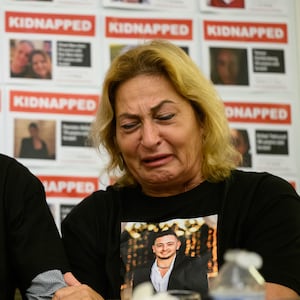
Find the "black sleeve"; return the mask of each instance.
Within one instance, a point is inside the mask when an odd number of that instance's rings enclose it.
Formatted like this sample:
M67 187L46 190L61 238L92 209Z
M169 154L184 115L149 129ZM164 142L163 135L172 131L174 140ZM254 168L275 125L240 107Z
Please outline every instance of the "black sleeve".
M294 290L300 294L300 198L293 188L287 181L275 176L266 176L261 182L253 196L254 200L249 208L248 218L246 221L246 225L242 234L245 240L245 247L260 254L263 258L263 265L260 271L267 281L284 285Z
M75 277L82 283L84 283L90 286L104 297L107 298L108 294L109 281L106 272L106 263L107 233L105 228L106 218L106 209L103 202L97 200L95 194L92 195L83 200L74 208L72 210L63 221L61 226L64 245L71 265L71 269Z
M63 272L69 270L62 242L58 230L46 201L44 188L40 180L31 173L28 169L21 165L12 161L7 173L5 192L5 204L6 220L8 232L8 247L14 271L17 275L21 285L21 289L26 289L30 284L31 280L40 273L53 269L57 269Z

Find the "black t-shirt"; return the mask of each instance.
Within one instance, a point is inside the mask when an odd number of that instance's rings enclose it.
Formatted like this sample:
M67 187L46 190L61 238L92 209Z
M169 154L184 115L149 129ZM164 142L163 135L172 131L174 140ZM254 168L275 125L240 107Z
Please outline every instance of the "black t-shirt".
M138 189L132 189L128 188L123 190L122 200L125 199L121 202L122 208L122 221L161 222L175 218L190 218L202 216L212 215L218 212L222 195L222 184L217 185L212 189L212 185L208 182L204 182L198 187L184 193L168 197L150 197L144 194Z
M263 260L263 266L260 270L266 281L286 285L300 294L300 198L290 184L281 178L265 173L234 171L231 177L225 181L218 183L204 182L197 187L187 192L172 197L150 197L143 194L140 188L120 188L110 187L105 191L99 191L92 194L75 207L63 222L62 229L64 243L75 275L81 281L90 285L105 298L112 299L118 299L121 281L120 270L121 263L120 256L120 246L121 222L144 222L157 223L175 219L182 219L203 217L217 214L217 255L218 267L222 266L225 250L233 248L240 248L259 253Z
M41 182L26 168L13 159L0 154L0 260L0 299L3 300L13 299L14 289L17 286L23 294L30 285L32 279L42 272L57 269L62 271L63 273L69 269L60 237L56 226L46 201L44 188Z

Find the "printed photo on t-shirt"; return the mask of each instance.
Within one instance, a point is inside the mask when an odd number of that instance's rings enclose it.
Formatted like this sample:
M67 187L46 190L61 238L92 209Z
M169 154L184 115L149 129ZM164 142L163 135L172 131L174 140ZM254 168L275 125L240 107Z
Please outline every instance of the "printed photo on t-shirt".
M192 290L202 294L207 292L208 284L208 280L216 276L218 270L217 257L217 215L206 216L192 219L175 219L160 223L146 223L134 222L122 223L121 234L121 254L122 266L121 275L123 282L121 294L123 299L130 299L131 294L138 285L144 282L151 282L154 292L163 292L169 290L179 289Z

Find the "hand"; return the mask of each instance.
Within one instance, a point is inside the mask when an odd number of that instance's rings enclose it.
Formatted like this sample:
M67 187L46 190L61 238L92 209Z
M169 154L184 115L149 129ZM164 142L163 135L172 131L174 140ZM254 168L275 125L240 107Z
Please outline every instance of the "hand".
M75 278L75 276L70 272L68 272L64 274L64 278L65 282L68 286L77 286L82 284Z
M68 287L63 288L56 291L52 300L79 300L83 299L88 300L104 300L101 296L85 284L81 284L74 276L71 272L68 272L64 274L64 279Z
M269 300L276 299L299 299L299 295L293 290L285 286L278 284L267 282L266 282L265 286L266 290L266 294L265 299Z
M80 284L80 285L71 286L60 289L55 293L53 298L51 299L54 300L103 300L105 299L88 286L84 284Z

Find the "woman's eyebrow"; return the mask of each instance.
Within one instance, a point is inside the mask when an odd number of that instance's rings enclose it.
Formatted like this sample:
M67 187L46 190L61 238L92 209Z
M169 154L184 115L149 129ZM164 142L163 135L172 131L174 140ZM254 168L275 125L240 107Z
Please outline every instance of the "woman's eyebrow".
M171 100L167 99L163 100L161 102L154 106L150 109L152 113L158 111L164 104L169 103L175 103Z
M172 100L166 99L164 100L163 100L159 103L151 108L150 109L151 113L154 113L158 111L164 104L169 103L175 103ZM125 112L126 113L123 113L117 116L118 119L123 118L135 119L139 117L137 114L133 114Z
M137 114L133 114L125 112L126 113L119 114L121 115L117 115L118 120L119 119L123 119L121 118L125 119L127 118L130 119L137 119L138 117L138 115Z

